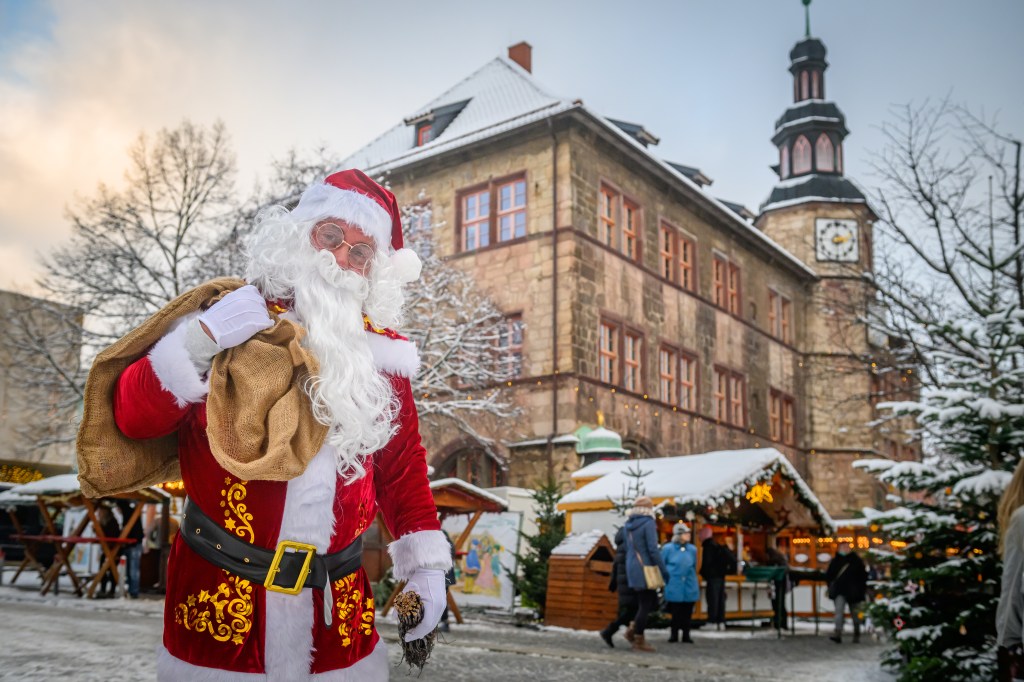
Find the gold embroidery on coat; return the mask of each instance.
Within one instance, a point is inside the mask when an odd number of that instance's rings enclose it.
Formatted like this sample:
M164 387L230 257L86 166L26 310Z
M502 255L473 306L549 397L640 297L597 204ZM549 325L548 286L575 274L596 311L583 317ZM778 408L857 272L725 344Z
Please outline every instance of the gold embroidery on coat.
M221 507L225 507L224 512L225 519L224 527L229 531L251 543L254 542L254 533L251 523L253 515L247 511L247 506L243 501L247 495L247 482L243 481L232 484L230 478L225 478L225 484L226 488L221 490L221 495L226 499L221 502Z
M253 622L252 586L250 581L223 571L228 577L226 582L221 582L214 592L202 590L197 594L190 594L184 602L178 604L175 610L175 622L191 631L208 633L216 641L225 642L230 641L238 646L244 642L243 634L251 630Z
M335 581L333 585L336 594L335 605L337 609L337 617L341 621L337 629L340 636L342 646L347 647L351 645L353 636L359 634L366 636L371 635L373 631L374 615L374 602L372 596L368 597L364 600L363 591L358 587L360 574L356 572Z

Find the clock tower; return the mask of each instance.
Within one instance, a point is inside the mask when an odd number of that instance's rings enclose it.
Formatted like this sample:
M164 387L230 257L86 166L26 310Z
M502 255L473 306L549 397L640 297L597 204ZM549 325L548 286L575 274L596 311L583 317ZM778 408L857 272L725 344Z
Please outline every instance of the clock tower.
M848 134L844 115L836 104L826 98L826 48L820 40L810 36L809 27L806 36L790 50L793 102L776 122L772 142L777 151L778 164L772 167L779 179L761 209L755 225L771 238L811 267L819 277L808 286L797 325L802 360L796 374L802 383L800 444L807 454L807 472L809 482L835 518L846 518L863 507L880 505L880 488L873 478L851 468L851 462L879 453L877 435L868 425L874 417L870 396L874 388L870 358L885 349L875 347L857 316L870 299L870 289L862 274L872 270L872 225L876 217L861 190L844 175L844 141Z

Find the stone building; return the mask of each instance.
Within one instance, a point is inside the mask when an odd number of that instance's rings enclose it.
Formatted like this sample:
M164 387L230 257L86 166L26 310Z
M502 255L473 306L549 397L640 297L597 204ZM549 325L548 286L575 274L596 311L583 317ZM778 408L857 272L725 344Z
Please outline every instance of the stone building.
M0 483L24 483L46 476L70 472L75 456L73 440L78 403L53 370L57 368L64 373L77 371L81 346L77 313L71 309L14 292L0 291L0 316L5 322L0 328ZM35 351L45 345L46 353Z
M809 37L793 48L794 103L776 123L779 181L758 214L712 195L709 178L696 168L660 158L654 150L660 139L641 125L606 118L581 101L548 94L531 76L531 46L520 42L342 162L387 179L402 204L427 204L438 250L451 264L467 270L508 317L502 347L519 359L519 373L505 388L524 409L523 418L495 435L503 442L501 456L492 458L465 436L441 427L425 434L434 467L443 475L459 475L479 485L533 486L551 476L563 481L581 464L572 432L603 414L609 428L623 435L624 447L642 457L672 456L770 445L785 453L834 515L882 502L874 480L850 469L850 461L864 456L916 456L914 452L868 426L880 383L876 373L885 345L871 345L852 308L834 304L866 301L860 271L870 269L873 212L861 192L843 174L844 119L837 106L825 99L825 47Z

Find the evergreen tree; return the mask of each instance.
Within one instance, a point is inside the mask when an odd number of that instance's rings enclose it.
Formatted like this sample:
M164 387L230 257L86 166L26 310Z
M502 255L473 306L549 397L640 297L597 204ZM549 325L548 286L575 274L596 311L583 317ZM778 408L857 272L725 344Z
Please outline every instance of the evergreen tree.
M894 363L903 378L917 376L921 391L879 406L892 419L916 417L925 451L924 462L867 460L856 463L901 494L889 496L898 506L886 511L864 510L875 529L907 543L900 553L876 553L891 569L880 599L868 608L873 620L890 634L893 645L882 661L898 669L901 680L987 680L995 678L995 614L1001 573L996 522L999 498L1024 450L1024 242L1021 237L1022 192L1020 172L1020 145L961 108L943 105L908 110L898 123L885 129L894 148L881 158L880 169L887 183L877 202L883 210L878 252L903 258L884 262L875 281L880 304L864 318L876 330L902 341L893 348ZM951 152L955 140L966 145ZM905 276L913 267L917 279Z
M549 560L553 549L560 544L566 536L564 514L557 509L557 503L561 496L561 487L555 480L549 480L534 492L534 503L537 514L536 520L538 531L536 535L530 537L524 533L520 534L527 546L526 552L515 555L519 566L519 573L508 571L513 586L521 596L523 605L534 607L543 615L546 599Z

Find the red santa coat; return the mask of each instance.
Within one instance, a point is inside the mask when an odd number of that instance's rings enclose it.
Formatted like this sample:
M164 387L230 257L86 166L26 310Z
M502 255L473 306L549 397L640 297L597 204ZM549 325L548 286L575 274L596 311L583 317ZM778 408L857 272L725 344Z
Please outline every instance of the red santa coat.
M377 366L388 374L401 407L396 436L368 462L367 475L347 485L337 474L332 446L325 445L300 477L287 482L238 479L220 466L211 453L206 433L205 398L196 399L201 381L183 349L183 325L160 341L148 355L127 368L120 377L114 398L115 417L122 432L131 438L153 438L177 431L183 483L190 500L229 531L248 542L273 551L281 539L314 544L320 554L339 551L360 536L374 520L378 508L395 541L390 547L396 578L408 578L417 567L442 568L450 567L450 550L440 528L429 486L409 377L417 361L413 344L393 333L367 332ZM371 587L363 569L318 589L304 589L297 595L278 594L219 568L199 557L178 535L173 543L169 562L160 671L161 679L357 679L361 682L387 678L386 654L374 627L375 609Z

